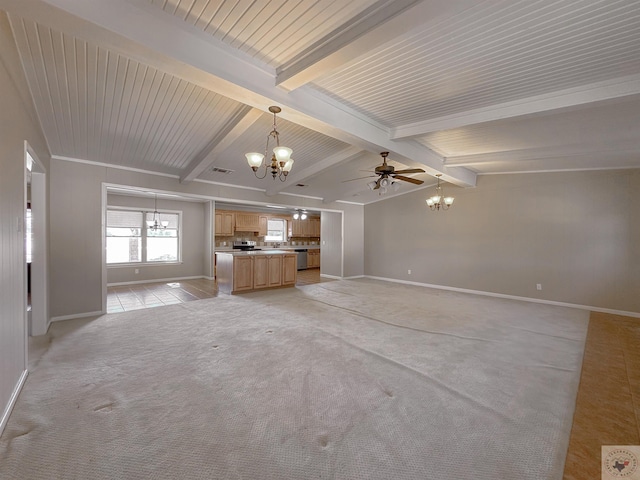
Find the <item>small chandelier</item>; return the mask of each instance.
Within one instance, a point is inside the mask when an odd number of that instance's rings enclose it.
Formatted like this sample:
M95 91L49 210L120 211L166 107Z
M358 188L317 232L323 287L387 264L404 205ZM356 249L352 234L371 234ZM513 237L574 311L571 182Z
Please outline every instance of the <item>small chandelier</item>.
M166 229L169 223L168 221L160 221L160 216L157 210L157 194L155 194L154 211L153 216L153 220L147 220L146 222L149 229L152 230Z
M307 218L307 214L306 211L298 209L297 209L295 213L293 215L293 219L297 220L299 219L304 220Z
M437 179L436 194L428 199L427 198L426 202L430 209L435 211L440 209L447 210L451 206L454 201L454 197L444 197L440 181L441 174L436 174Z
M277 178L284 182L293 165L294 161L291 157L292 149L280 145L276 122L276 114L281 112L281 108L277 106L272 106L268 108L273 115L273 130L268 134L266 143L265 154L255 152L245 153L249 165L257 178L261 179L265 178L270 169L274 180ZM272 137L276 142L276 146L273 150L270 164L262 160L268 155L269 147L269 142ZM264 173L260 176L257 172L264 165Z

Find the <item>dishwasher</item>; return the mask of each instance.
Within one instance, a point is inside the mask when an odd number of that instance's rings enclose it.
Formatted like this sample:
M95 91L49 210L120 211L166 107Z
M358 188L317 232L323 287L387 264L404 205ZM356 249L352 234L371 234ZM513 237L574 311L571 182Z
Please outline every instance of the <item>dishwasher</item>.
M303 270L307 269L307 249L297 249L293 250L297 253L297 270Z

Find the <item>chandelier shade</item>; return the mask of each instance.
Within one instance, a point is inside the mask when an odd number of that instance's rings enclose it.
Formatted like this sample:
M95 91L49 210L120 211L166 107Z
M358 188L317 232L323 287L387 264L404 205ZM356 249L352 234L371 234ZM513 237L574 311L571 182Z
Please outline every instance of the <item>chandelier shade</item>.
M268 135L264 154L256 152L245 153L245 156L250 167L257 178L262 179L270 172L274 180L277 178L284 182L292 168L294 161L291 157L292 153L292 149L280 144L279 132L277 130L277 114L281 112L281 108L277 106L272 106L268 108L273 115L273 126L272 130ZM264 161L269 154L269 143L273 138L277 145L274 147L269 161ZM257 172L263 167L265 171L261 174Z

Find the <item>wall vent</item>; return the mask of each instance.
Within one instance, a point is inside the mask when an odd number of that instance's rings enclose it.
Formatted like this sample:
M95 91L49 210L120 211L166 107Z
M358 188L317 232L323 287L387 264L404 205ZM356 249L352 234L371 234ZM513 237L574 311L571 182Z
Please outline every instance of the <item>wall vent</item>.
M212 166L211 171L215 173L229 174L234 172L233 170L217 167L213 167Z

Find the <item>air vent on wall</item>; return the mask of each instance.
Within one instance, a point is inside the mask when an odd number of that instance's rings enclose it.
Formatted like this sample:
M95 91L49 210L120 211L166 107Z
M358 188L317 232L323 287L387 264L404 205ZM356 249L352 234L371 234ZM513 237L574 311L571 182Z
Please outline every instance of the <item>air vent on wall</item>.
M229 174L234 172L233 170L217 167L213 167L212 166L211 171L215 173Z

